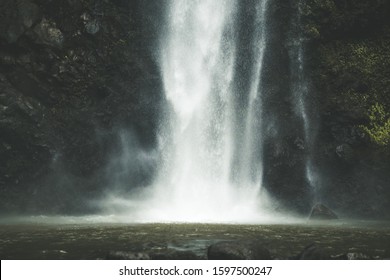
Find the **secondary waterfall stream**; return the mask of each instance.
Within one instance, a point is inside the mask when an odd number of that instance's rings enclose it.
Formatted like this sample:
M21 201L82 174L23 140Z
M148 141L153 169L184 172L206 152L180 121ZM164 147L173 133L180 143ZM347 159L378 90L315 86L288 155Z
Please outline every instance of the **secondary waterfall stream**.
M304 54L305 40L300 32L302 7L302 1L298 1L296 5L297 12L295 14L293 18L294 35L289 39L291 46L290 50L291 70L291 76L292 92L295 105L295 112L301 120L303 130L305 153L305 176L313 194L314 200L319 201L319 192L320 184L319 175L315 165L313 157L316 137L315 118L315 114L313 114L313 105L309 106L310 85L309 85L306 71Z

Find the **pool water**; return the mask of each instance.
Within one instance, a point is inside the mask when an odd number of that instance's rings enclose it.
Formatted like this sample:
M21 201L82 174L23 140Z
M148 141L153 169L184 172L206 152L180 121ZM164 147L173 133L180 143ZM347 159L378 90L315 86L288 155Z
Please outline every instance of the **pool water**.
M0 259L105 259L109 251L147 252L162 253L169 250L192 251L199 259L205 259L208 246L221 240L257 240L268 249L273 259L284 259L297 255L307 246L314 243L334 256L349 253L362 253L376 259L390 258L390 222L348 222L339 221L331 223L316 223L310 222L296 224L256 225L217 224L79 224L1 224L0 229Z

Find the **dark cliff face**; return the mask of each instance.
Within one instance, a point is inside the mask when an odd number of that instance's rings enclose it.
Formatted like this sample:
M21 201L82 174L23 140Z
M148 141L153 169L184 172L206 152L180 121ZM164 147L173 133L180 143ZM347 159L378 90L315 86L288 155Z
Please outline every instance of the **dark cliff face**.
M264 163L264 176L263 183L270 195L288 209L296 211L302 214L306 213L310 210L313 198L313 194L305 173L305 167L307 144L305 138L304 127L302 118L296 107L297 99L294 85L298 82L292 78L292 73L296 71L299 63L292 49L299 44L299 32L295 19L297 8L295 4L287 1L269 1L268 15L269 19L267 51L264 61L264 69L261 83L265 89L263 95L263 131L265 132L263 157Z
M389 71L390 67L390 2L381 0L369 1L364 0L354 1L322 1L310 0L301 5L303 22L303 31L306 35L308 48L306 56L315 93L318 97L318 109L320 120L318 142L317 160L321 169L322 186L321 195L324 201L341 212L356 216L373 216L379 218L389 217L388 212L390 205L390 142L390 101L389 97L390 79Z
M74 211L85 209L81 198L95 196L104 183L104 174L110 153L115 153L120 141L117 135L120 129L131 129L146 148L154 145L160 95L160 84L158 70L152 57L154 40L153 26L150 19L141 17L142 1L98 1L0 0L0 122L0 173L1 211L35 210Z

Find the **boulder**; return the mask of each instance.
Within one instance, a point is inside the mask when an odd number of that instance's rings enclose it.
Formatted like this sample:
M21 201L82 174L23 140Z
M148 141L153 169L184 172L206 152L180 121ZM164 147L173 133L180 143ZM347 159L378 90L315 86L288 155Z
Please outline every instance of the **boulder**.
M299 255L290 259L305 260L327 260L331 259L330 254L329 254L322 248L317 245L318 244L313 243L304 248L300 254L297 254Z
M85 31L90 34L93 35L97 33L100 29L100 23L97 19L93 19L88 13L84 13L81 17L82 20L85 26Z
M255 241L222 241L209 246L207 253L208 259L215 260L267 260L272 259L269 250L257 242Z
M340 254L342 255L333 256L332 259L339 260L370 260L375 259L367 255L362 253L354 252L355 253Z
M338 216L330 209L326 206L320 203L318 203L312 208L309 219L327 220L338 219Z
M109 251L106 257L106 259L111 260L149 260L150 258L150 256L146 253L141 252L121 251Z
M36 39L35 37L37 43L46 45L54 47L62 47L62 45L64 41L64 36L60 29L57 28L56 23L52 21L45 18L43 18L41 22L35 26L34 30L36 37Z
M195 260L200 259L194 252L190 251L185 251L170 249L166 250L162 250L158 252L152 252L149 254L151 259L154 260Z

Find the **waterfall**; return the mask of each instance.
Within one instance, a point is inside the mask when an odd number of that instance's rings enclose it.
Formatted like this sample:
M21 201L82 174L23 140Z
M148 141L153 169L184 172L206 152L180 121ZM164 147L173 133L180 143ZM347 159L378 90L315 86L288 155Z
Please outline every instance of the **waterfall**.
M250 81L249 96L247 106L247 114L245 124L244 140L243 149L241 155L241 173L239 177L241 182L245 182L249 180L256 182L261 182L263 169L262 164L262 160L256 161L255 155L262 155L262 117L261 113L262 109L261 90L261 76L266 45L266 15L268 0L267 0L257 2L256 11L256 15L254 23L255 27L254 39L252 43L252 47L254 56L254 62L252 72L252 76Z
M289 40L295 42L291 44L291 74L292 92L295 104L295 111L301 120L304 134L305 158L305 176L315 200L318 200L319 190L319 175L314 162L314 146L316 138L315 117L311 110L312 110L313 106L310 102L310 87L307 76L304 57L305 39L302 33L302 25L301 21L302 7L302 2L300 1L296 5L296 10L292 25L295 29L294 35Z
M162 110L157 139L158 153L157 171L150 186L131 194L130 198L112 198L106 207L116 209L128 209L131 221L202 222L275 222L275 208L282 209L281 201L290 206L305 199L307 185L317 186L313 158L314 144L313 123L308 99L309 91L304 62L304 41L299 29L300 24L299 13L292 17L294 30L289 38L279 23L282 17L292 11L282 10L282 14L277 14L284 5L267 0L252 0L243 2L236 0L168 0L165 7L165 22L159 27L160 35L157 54L163 88ZM291 148L295 138L303 137L304 150Z
M168 21L166 31L161 38L160 62L167 108L166 118L162 122L160 137L160 148L162 155L162 163L153 191L153 209L146 211L152 220L190 221L238 221L266 219L266 215L261 209L265 199L265 193L260 197L262 173L261 150L261 76L266 43L266 19L267 1L257 1L253 24L254 31L251 48L253 63L245 107L237 103L234 84L236 59L238 49L236 23L239 2L231 0L201 0L195 1L173 0L169 2L167 17ZM238 116L245 109L245 120L243 126Z

